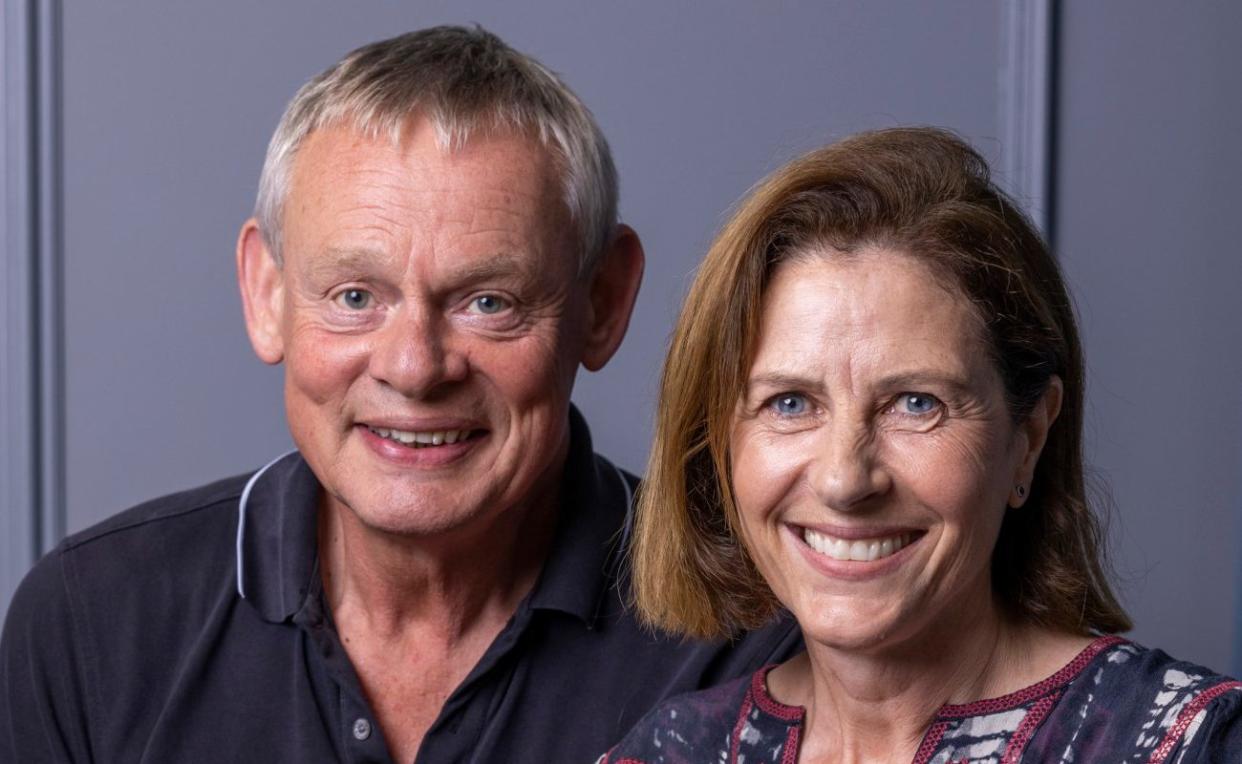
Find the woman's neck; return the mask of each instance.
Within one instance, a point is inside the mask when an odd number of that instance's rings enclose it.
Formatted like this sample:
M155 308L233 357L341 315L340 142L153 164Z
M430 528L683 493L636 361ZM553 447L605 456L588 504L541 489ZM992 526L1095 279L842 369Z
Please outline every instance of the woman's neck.
M978 602L964 603L953 609L954 616L940 619L911 638L872 649L826 645L807 636L808 652L769 673L769 688L779 701L806 707L800 762L911 761L923 736L942 706L1001 696L1034 683L1058 671L1091 640L1019 624L1004 616L989 593Z

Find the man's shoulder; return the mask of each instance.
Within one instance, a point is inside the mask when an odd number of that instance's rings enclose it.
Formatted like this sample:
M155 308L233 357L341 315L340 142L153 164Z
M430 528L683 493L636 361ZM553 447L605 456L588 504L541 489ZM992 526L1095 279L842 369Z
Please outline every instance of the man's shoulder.
M120 535L143 532L160 523L159 531L172 530L179 520L188 525L204 521L220 523L236 521L224 517L221 509L235 508L250 474L243 474L226 478L194 488L170 494L146 501L118 513L83 530L70 535L64 539L58 549L61 553L74 551L91 544L106 543Z
M48 728L64 729L67 740L101 744L106 761L135 759L125 746L158 729L165 703L182 711L228 695L217 687L211 695L198 677L191 694L203 692L199 700L179 702L175 693L190 671L209 671L194 661L215 660L215 650L244 654L253 665L267 644L256 641L267 634L248 625L262 623L251 608L240 607L236 576L238 504L248 479L242 475L144 502L68 537L36 563L18 587L8 608L0 649L0 700L34 709L21 719L22 729L9 731L34 745L41 745ZM240 665L232 659L218 663L226 673Z
M244 474L144 502L69 536L36 563L18 586L6 620L21 619L24 610L53 611L89 619L89 614L122 617L127 610L155 612L177 602L180 593L225 587L233 574L235 554L232 541L236 533L236 505L246 481Z

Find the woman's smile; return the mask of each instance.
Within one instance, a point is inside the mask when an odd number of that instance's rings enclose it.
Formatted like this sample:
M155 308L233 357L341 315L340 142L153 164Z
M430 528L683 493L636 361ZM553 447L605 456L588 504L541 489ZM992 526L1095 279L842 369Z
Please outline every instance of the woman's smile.
M784 538L797 549L797 554L816 574L826 578L856 585L864 581L881 580L901 570L918 554L927 532L911 530L881 532L865 530L855 532L845 531L850 538L802 526L790 525L785 528ZM856 533L867 533L859 537Z
M902 550L922 534L912 532L902 532L871 535L853 539L843 538L828 532L823 532L808 528L801 528L801 534L804 542L819 554L840 561L871 562L887 558Z

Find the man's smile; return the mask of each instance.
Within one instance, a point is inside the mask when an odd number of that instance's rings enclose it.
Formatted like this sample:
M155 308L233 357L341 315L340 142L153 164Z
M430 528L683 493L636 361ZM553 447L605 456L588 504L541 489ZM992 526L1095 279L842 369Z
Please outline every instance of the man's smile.
M412 431L369 426L366 428L378 436L415 448L421 448L446 444L453 444L481 434L482 430L461 429Z

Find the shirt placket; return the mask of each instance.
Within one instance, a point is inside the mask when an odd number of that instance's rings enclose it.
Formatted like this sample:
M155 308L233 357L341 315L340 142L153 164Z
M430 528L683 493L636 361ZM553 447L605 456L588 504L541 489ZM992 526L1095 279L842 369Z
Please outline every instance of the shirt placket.
M441 762L485 762L494 760L484 748L492 736L488 734L489 727L506 722L495 712L501 706L513 669L513 661L508 659L531 621L531 611L528 604L524 602L463 682L450 696L422 742L415 764L437 764Z
M385 740L372 710L366 700L352 665L322 605L321 592L313 590L301 610L294 616L294 620L304 631L314 647L314 652L322 661L327 674L335 682L338 692L337 714L334 735L339 750L344 753L347 761L359 764L391 764L392 760Z

